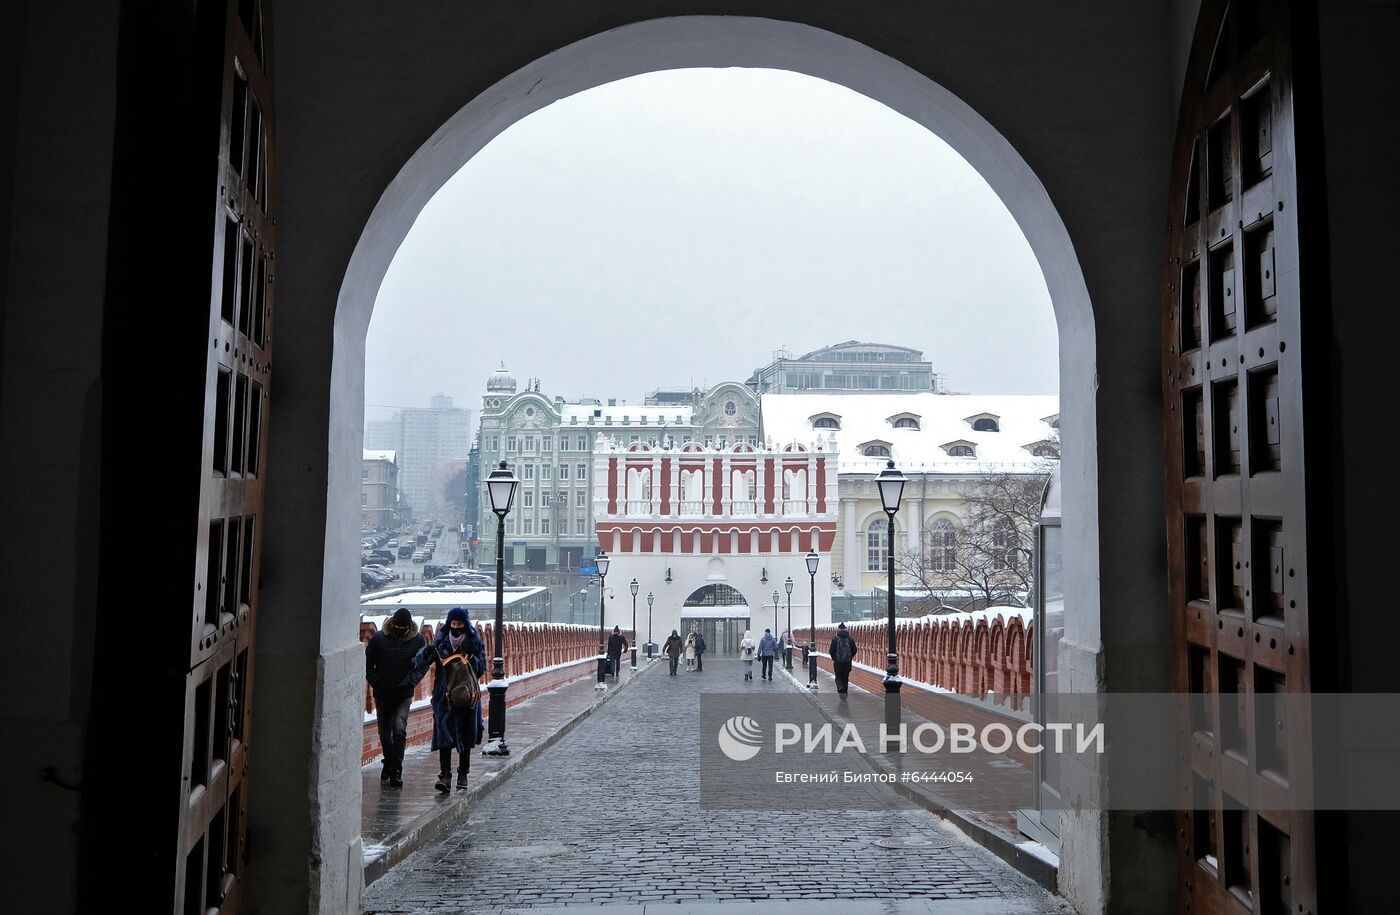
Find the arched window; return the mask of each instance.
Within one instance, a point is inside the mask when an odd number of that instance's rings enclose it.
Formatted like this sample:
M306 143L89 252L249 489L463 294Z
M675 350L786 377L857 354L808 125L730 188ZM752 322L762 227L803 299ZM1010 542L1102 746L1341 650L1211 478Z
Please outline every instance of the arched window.
M999 432L999 426L996 419L988 417L978 418L974 423L972 427L974 431L985 432Z
M1037 457L1054 459L1059 457L1058 453L1053 446L1047 445L1038 445L1032 450L1033 455Z
M814 421L813 427L819 429L824 429L839 430L840 426L838 421L831 417L821 417Z
M928 555L930 570L935 572L946 573L953 571L956 563L957 545L956 529L952 522L945 518L939 518L929 527L928 546Z
M910 429L919 430L919 424L917 420L909 417L903 417L894 421L894 428L903 429Z
M950 448L948 453L954 457L975 457L974 449L970 446L966 445L955 445Z
M887 457L891 456L890 449L884 445L868 445L864 451L864 455L871 457Z
M1018 567L1019 557L1015 527L1012 521L1008 519L1002 519L994 525L992 539L993 566L997 569L1014 569Z
M878 517L872 520L867 530L867 571L887 571L889 558L887 523L886 519Z

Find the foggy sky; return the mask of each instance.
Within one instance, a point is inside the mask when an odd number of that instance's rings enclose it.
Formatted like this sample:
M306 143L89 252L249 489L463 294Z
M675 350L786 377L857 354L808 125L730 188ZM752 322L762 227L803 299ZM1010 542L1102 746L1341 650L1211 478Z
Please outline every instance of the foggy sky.
M449 393L460 406L479 408L486 378L502 359L521 384L538 377L544 393L639 401L646 390L744 379L782 346L798 354L850 338L919 347L953 390L983 393L1052 393L1058 390L1056 328L1043 277L1023 236L998 198L974 170L935 135L870 99L825 81L779 70L708 69L660 72L616 82L559 102L511 126L457 173L428 204L403 243L380 289L367 341L366 416L385 418L393 407L426 405L432 393Z

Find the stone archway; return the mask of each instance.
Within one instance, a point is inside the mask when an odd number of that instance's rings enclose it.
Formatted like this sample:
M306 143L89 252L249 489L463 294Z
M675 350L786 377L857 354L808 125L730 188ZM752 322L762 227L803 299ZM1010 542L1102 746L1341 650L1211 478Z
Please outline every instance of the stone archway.
M1068 604L1076 609L1066 633L1064 667L1079 689L1100 689L1105 679L1100 618L1101 594L1123 584L1130 572L1101 576L1100 555L1109 541L1118 552L1132 552L1144 538L1100 537L1098 344L1095 317L1076 245L1041 179L1002 132L938 82L865 44L807 24L746 17L680 17L639 22L593 35L545 54L483 90L442 124L411 156L388 141L362 141L374 154L403 162L370 212L341 276L331 337L335 346L328 367L318 350L308 362L287 364L287 395L273 422L327 420L329 448L323 449L326 485L271 499L269 513L284 526L269 530L269 548L284 534L288 550L306 526L287 516L325 508L323 583L314 593L308 583L273 583L265 605L293 608L319 596L320 612L264 627L263 638L279 639L272 626L293 628L300 645L319 644L320 667L311 683L316 700L309 710L314 733L310 746L288 752L288 767L310 763L313 795L309 822L292 824L311 833L311 848L351 848L347 860L354 862L357 808L346 770L350 727L337 702L358 684L350 575L358 517L352 504L361 435L365 336L377 291L397 248L425 203L457 169L507 127L555 100L628 76L664 69L737 66L785 69L836 82L882 103L937 133L972 164L1006 203L1041 265L1059 324L1065 489L1067 540L1079 546L1066 559ZM265 681L290 690L307 678L304 655L268 653ZM289 433L269 458L285 470L313 470L311 448ZM328 394L313 393L299 403L292 394L300 374L321 372L329 379ZM1105 856L1102 822L1085 826L1087 861ZM312 894L340 891L340 864L328 861ZM1107 233L1082 206L1077 214L1087 248ZM289 775L275 786L274 796L288 798L306 786ZM1053 182L1062 192L1076 181L1067 166ZM298 814L279 810L267 820L268 827ZM1056 171L1054 158L1041 155L1040 167ZM1116 403L1131 402L1120 379ZM1089 880L1101 880L1104 869L1092 863ZM441 98L439 110L450 110L451 99ZM423 91L445 93L440 87L423 84ZM1100 268L1109 254L1094 251ZM332 248L345 242L340 237L323 243ZM1139 475L1156 483L1156 471Z

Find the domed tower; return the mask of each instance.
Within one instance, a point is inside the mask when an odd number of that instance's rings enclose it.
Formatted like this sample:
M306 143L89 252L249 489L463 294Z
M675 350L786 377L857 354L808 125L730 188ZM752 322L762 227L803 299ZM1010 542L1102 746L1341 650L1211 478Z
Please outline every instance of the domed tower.
M497 370L488 378L486 388L488 395L502 395L506 397L514 395L517 390L517 384L514 378L506 369L502 362Z

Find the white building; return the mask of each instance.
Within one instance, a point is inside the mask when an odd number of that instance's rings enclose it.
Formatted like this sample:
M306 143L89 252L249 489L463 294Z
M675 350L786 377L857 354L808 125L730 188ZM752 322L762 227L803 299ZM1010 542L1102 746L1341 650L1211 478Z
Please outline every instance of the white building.
M764 394L760 400L765 433L774 442L805 441L821 435L828 451L839 453L839 522L829 572L836 581L838 595L862 597L887 587L887 525L873 479L891 459L909 480L896 520L895 553L932 551L929 562L937 567L945 550L954 550L968 521L968 496L990 473L1029 474L1045 472L1045 462L1059 458L1057 395L840 394ZM923 542L926 536L937 540L937 545Z
M597 538L612 560L606 583L615 596L609 603L608 625L631 623L630 581L639 582L637 627L641 639L648 635L646 594L655 594L650 621L651 637L660 642L674 629L684 633L695 627L704 634L710 651L733 653L745 629L787 628L788 613L783 581L793 578L791 613L793 626L809 624L812 613L812 585L804 558L813 549L821 559L815 582L816 624L830 622L830 554L836 537L837 503L836 455L808 437L808 442L756 447L746 442L721 448L695 441L668 448L602 438L593 454L593 508ZM774 590L781 594L775 618Z

